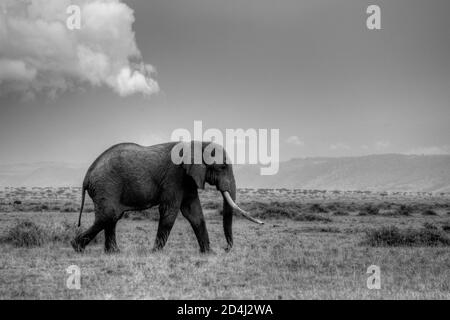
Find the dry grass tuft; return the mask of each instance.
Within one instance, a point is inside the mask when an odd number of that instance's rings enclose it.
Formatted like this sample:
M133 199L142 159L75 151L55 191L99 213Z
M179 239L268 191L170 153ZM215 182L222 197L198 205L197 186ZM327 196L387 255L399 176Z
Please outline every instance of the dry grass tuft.
M414 211L412 207L410 206L404 205L400 205L396 212L398 215L407 216L411 215L413 212Z
M350 214L346 211L340 210L338 210L334 212L333 215L336 216L347 216Z
M297 221L316 222L326 222L324 223L332 222L332 219L328 217L320 216L322 215L312 214L301 214L294 217L293 216L293 220Z
M366 231L365 239L362 244L376 247L393 246L450 246L450 239L443 231L432 225L426 225L421 229L410 229L402 230L394 226L384 226L378 229Z
M8 231L4 237L0 238L0 243L8 243L13 245L16 247L38 247L50 243L58 243L58 242L67 244L80 233L84 231L83 227L78 228L77 226L66 221L63 221L59 223L37 224L30 220L24 220L18 222L8 230Z
M360 216L371 216L378 215L380 210L380 208L370 204L370 205L365 206L359 213Z
M424 211L423 210L422 215L427 216L436 216L437 214L434 210L428 209Z

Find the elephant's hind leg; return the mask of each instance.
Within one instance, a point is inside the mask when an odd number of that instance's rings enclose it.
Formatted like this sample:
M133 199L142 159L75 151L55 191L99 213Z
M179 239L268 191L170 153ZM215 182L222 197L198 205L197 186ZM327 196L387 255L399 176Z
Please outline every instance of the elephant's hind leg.
M123 213L123 211L119 205L115 204L111 204L103 204L96 213L96 217L103 223L105 239L104 245L104 249L105 253L114 253L119 252L119 248L117 244L116 237L116 225Z
M200 247L200 252L204 253L206 252L210 252L210 245L209 238L204 217L202 210L200 201L198 196L194 196L188 198L184 200L181 207L181 211L183 215L190 223L193 229Z
M111 220L105 223L105 245L104 249L106 253L115 253L120 251L116 241L116 228L117 220L113 219L111 219Z
M83 252L88 243L93 239L94 239L97 234L104 228L104 224L101 222L96 220L92 226L89 229L82 233L78 235L75 239L70 242L72 246L76 252Z
M104 249L106 253L111 253L119 251L116 240L115 228L120 215L117 214L118 210L111 206L100 205L96 205L95 212L95 220L93 225L87 230L76 237L71 243L76 252L82 252L87 245L95 238L100 231L105 230L105 242Z

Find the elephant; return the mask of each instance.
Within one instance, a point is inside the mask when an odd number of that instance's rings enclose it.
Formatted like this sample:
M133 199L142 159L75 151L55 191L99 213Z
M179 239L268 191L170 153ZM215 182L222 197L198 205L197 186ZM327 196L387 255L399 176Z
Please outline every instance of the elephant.
M201 252L206 253L211 251L209 238L201 205L199 198L198 189L204 189L206 183L214 186L221 192L223 199L223 228L227 244L225 251L230 250L233 245L232 222L234 210L239 212L248 219L259 224L263 222L250 216L247 212L238 207L236 203L236 186L231 163L222 147L214 143L194 141L188 143L191 148L200 147L203 153L208 146L213 148L212 156L218 150L224 154L222 163L212 162L206 163L202 156L199 162L187 161L177 164L171 158L172 150L178 142L171 142L148 146L143 146L133 143L123 143L112 146L100 155L88 169L83 182L81 205L78 222L80 228L86 190L93 201L94 205L95 217L93 225L85 231L77 235L70 243L76 252L83 252L86 246L100 231L104 230L105 241L104 247L105 253L112 253L120 251L116 239L116 225L125 212L148 209L154 206L159 206L159 222L153 251L159 251L164 247L179 211L189 222L196 236Z

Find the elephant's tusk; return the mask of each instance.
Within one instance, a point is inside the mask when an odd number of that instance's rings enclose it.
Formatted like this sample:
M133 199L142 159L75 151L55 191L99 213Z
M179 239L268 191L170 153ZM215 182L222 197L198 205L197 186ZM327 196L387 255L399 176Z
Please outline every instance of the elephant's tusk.
M230 195L228 191L224 191L223 194L226 200L231 207L236 210L240 212L244 217L253 222L260 224L264 224L264 222L252 217L245 211L239 207L237 205L233 200Z

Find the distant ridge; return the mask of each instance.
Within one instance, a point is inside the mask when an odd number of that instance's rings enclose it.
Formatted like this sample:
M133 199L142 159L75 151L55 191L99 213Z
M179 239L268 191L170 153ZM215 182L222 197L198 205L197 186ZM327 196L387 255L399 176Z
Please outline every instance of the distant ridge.
M434 192L450 192L450 155L414 155L385 154L356 157L328 158L323 157L299 159L294 159L280 163L279 173L273 176L261 176L257 165L243 165L235 166L235 174L238 187L257 188L290 188L332 190L356 190L389 191ZM89 164L75 164L51 162L39 162L39 163L8 165L0 165L0 187L45 187L80 186Z
M382 154L357 157L327 158L321 157L315 158L295 159L285 162L281 162L278 174L273 176L259 176L259 167L246 165L236 167L235 172L237 183L240 187L268 188L292 188L330 190L360 190L383 191L411 191L434 192L450 192L450 155L416 155Z
M89 165L51 162L39 162L37 163L28 163L0 165L0 187L51 187L74 186L81 186L85 173Z

